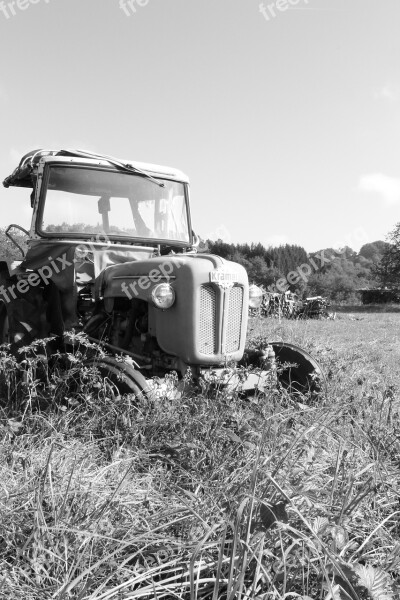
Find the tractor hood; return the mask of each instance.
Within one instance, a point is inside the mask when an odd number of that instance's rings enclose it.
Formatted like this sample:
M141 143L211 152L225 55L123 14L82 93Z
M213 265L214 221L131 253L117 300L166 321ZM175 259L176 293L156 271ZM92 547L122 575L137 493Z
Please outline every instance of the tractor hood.
M247 284L247 275L245 269L240 265L211 254L179 254L154 257L145 260L124 262L120 264L115 264L102 270L96 280L95 298L120 297L129 297L125 290L127 284L134 297L150 301L152 288L160 282L174 282L178 280L193 281L199 277L198 284L207 282L226 287L231 287L236 283Z
M96 280L95 299L103 299L109 311L115 298L126 298L132 301L139 300L147 302L149 306L149 332L156 337L159 345L166 353L176 356L189 365L223 364L230 360L239 361L243 355L247 325L248 303L248 280L246 271L242 266L213 255L199 254L195 255L172 255L116 265L105 268ZM153 300L153 293L160 284L166 284L172 288L175 299L173 305L166 309L157 308Z

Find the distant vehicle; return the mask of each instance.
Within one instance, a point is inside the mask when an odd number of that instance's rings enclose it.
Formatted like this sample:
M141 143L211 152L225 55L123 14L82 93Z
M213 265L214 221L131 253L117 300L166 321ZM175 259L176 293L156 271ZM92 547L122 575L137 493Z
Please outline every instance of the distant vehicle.
M328 300L320 296L313 297L309 297L304 300L301 308L298 315L301 318L327 318L330 316L328 311L329 305Z

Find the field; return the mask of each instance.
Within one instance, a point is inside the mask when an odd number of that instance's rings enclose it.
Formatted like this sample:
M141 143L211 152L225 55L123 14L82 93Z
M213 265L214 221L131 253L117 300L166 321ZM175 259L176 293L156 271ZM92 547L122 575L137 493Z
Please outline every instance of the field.
M4 351L0 358L4 381L1 413L0 494L0 597L28 600L164 598L201 599L280 599L287 598L387 600L400 597L400 531L399 342L400 313L355 311L338 313L336 321L287 321L251 319L249 326L249 338L282 339L303 346L321 361L328 379L328 395L318 398L294 398L272 386L268 393L248 399L205 385L201 393L191 391L189 377L183 397L133 403L131 398L118 398L110 404L108 388L81 365L79 353L70 358L80 386L74 394L66 383L62 364L44 386L38 381L47 372L37 347L25 365L25 380L16 397L11 395L18 368Z

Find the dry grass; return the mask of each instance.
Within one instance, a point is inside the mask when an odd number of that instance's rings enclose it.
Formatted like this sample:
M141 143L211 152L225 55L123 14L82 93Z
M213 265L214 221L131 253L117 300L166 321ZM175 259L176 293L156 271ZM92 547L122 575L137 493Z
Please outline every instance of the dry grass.
M275 389L249 400L226 394L223 390L205 389L201 394L188 391L183 398L133 403L131 398L119 398L111 402L102 386L93 387L93 375L74 363L82 379L78 397L67 393L61 368L42 386L44 367L36 350L24 368L28 386L20 386L17 396L5 398L21 375L12 359L3 354L1 360L10 385L4 385L0 422L0 517L2 532L0 547L0 597L19 599L55 599L108 600L122 598L240 599L309 597L314 599L361 598L381 600L398 597L400 556L400 504L399 373L400 345L397 339L399 314L341 314L336 321L250 321L250 336L266 335L269 340L284 339L304 346L322 361L329 380L329 394L315 403L300 402Z

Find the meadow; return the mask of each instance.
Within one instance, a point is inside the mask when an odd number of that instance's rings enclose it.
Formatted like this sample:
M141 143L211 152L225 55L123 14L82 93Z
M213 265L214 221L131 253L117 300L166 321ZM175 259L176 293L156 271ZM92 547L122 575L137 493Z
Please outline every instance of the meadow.
M400 598L400 437L399 312L367 311L338 312L336 321L294 321L251 318L248 337L288 341L304 347L322 363L327 378L328 392L319 398L293 397L275 387L248 399L205 384L200 392L189 385L181 398L163 395L157 400L118 398L110 403L108 387L82 364L79 351L68 360L80 385L73 391L66 382L64 363L49 373L37 345L23 366L23 381L14 392L22 370L5 350L0 353L0 367L3 377L0 416L0 597L26 600L199 599L358 599L387 600Z

